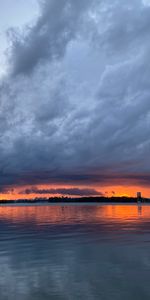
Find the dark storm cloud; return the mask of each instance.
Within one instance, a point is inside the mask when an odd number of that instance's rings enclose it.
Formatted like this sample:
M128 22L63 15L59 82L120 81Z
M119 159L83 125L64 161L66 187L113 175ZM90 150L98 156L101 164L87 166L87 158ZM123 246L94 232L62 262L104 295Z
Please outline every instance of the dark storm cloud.
M93 189L89 189L71 188L66 188L48 189L40 189L35 187L31 187L33 188L26 189L20 192L20 194L27 194L25 195L35 194L39 195L46 194L57 194L73 196L98 196L102 195L101 193Z
M102 1L95 0L91 1L68 0L54 1L45 0L40 4L41 9L38 19L33 21L33 25L27 26L20 32L15 32L11 28L11 46L9 50L10 73L1 80L0 89L0 183L1 187L19 185L45 183L55 183L76 185L100 183L101 185L115 183L149 185L150 171L149 155L150 151L150 88L149 84L150 70L149 56L150 44L149 34L150 18L150 6L140 0L127 1L123 3L117 0L113 1L108 0Z
M63 56L67 45L72 39L76 38L76 34L77 34L82 23L81 17L86 17L86 12L89 7L90 0L79 0L73 1L67 0L62 0L56 3L56 0L52 0L48 1L42 1L41 6L41 13L35 25L36 26L26 28L27 32L26 31L21 36L13 29L8 30L12 41L12 45L13 73L16 75L23 73L23 74L27 74L31 72L35 68L37 64L46 60L58 59L58 58Z

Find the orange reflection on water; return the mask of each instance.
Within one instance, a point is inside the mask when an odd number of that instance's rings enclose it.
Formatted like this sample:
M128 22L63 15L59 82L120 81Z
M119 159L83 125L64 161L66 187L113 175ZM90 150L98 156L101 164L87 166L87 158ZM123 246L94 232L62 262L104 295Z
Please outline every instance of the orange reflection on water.
M90 222L94 221L96 215L95 213L97 208L91 207L90 211L85 208L81 206L45 206L47 205L39 206L34 206L30 205L32 206L1 206L0 209L0 219L15 222L19 222L30 223L30 222L38 224L44 223L55 224L59 224L76 223L77 219L79 222L79 220L86 223L87 221ZM91 212L91 208L93 212L92 214ZM88 221L87 219L88 216Z
M0 206L0 220L5 220L11 222L19 223L23 223L46 224L75 224L79 222L84 224L89 223L93 223L106 222L108 221L121 223L132 222L138 223L150 219L150 206L146 205L98 205L94 206L86 205L88 206L77 205L75 206L71 205L66 206Z
M143 219L149 219L150 217L150 207L149 205L145 205L137 204L139 205L133 204L129 205L106 205L104 210L103 211L103 218L108 220L108 219L112 220L117 219L117 221L124 222L128 222L130 219L130 223L131 222L141 221ZM98 208L96 211L96 218L101 218L102 214L102 213Z

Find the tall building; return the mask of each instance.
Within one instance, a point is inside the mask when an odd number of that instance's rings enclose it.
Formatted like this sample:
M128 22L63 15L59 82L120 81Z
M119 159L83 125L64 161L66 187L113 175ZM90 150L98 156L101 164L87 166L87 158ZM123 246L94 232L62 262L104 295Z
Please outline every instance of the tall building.
M137 192L137 199L140 200L142 199L142 195L141 192Z

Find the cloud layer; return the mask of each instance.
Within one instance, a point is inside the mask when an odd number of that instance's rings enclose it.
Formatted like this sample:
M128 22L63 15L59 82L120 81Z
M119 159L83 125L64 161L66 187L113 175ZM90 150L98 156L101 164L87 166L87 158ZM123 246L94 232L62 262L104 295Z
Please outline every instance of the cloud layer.
M150 16L150 7L147 2L139 0L127 0L124 4L117 0L107 0L103 1L93 0L68 0L54 1L44 0L39 2L40 10L38 18L34 20L33 25L28 25L20 31L10 30L9 68L8 75L0 81L0 185L2 189L8 186L44 183L62 183L84 185L95 182L102 184L107 184L120 182L127 184L135 183L149 186L150 170L149 156L150 148L150 88L149 84L150 70L149 56L150 44L149 36Z
M20 192L20 194L31 195L29 194L40 195L47 195L45 194L52 195L59 195L76 196L98 196L102 195L101 193L93 189L89 189L71 188L66 188L48 189L40 189L36 187L32 187L24 190Z

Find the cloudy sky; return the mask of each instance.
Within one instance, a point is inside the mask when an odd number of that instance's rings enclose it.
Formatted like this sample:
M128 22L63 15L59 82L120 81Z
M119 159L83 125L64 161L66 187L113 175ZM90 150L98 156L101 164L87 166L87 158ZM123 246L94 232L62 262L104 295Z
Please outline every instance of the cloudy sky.
M150 61L149 57L150 47L150 1L134 0L42 0L1 0L0 5L0 194L0 198L7 198L58 195L102 195L121 194L134 195L140 189L145 196L150 196L150 99Z

